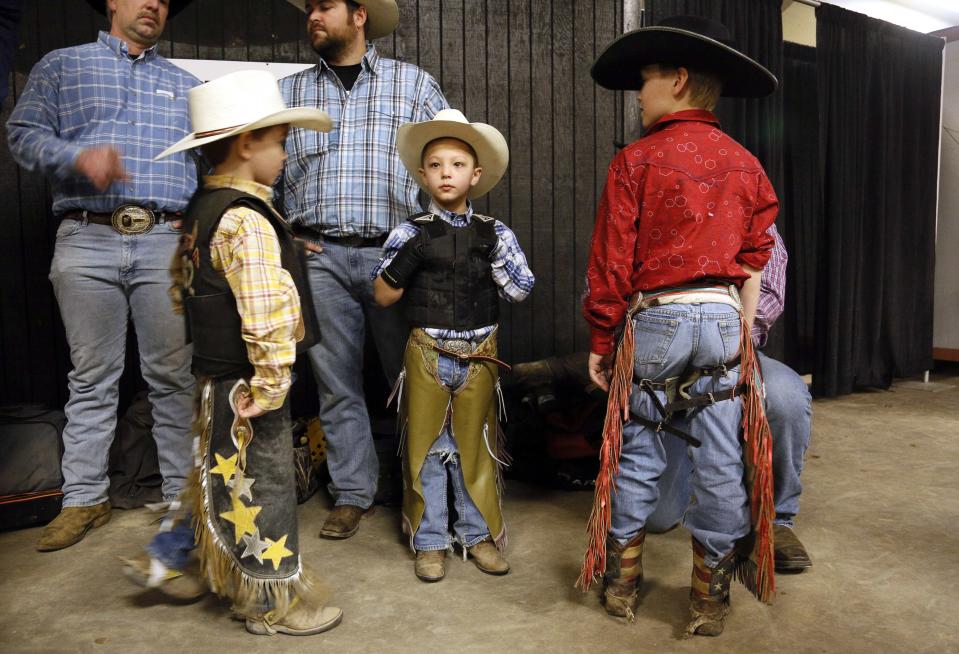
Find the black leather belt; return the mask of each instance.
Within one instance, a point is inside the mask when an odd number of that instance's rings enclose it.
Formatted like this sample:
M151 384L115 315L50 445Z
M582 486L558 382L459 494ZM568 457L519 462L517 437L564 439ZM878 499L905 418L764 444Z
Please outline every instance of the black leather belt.
M70 210L62 215L61 219L85 220L91 223L110 226L118 233L124 235L135 235L147 233L157 224L183 218L181 213L159 212L137 205L127 204L119 207L112 212L107 213L95 212L84 210Z
M294 226L294 233L299 237L322 242L332 243L346 247L362 248L371 247L382 247L386 240L386 236L382 235L374 237L364 237L359 235L337 236L332 236L324 234L314 228L306 226Z

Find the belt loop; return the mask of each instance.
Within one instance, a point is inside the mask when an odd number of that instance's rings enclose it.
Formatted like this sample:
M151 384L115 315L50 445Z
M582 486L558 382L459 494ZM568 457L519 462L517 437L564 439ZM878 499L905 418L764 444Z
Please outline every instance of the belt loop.
M82 216L81 225L82 227L86 227L89 223L89 221L88 210L82 210L81 213L81 218Z

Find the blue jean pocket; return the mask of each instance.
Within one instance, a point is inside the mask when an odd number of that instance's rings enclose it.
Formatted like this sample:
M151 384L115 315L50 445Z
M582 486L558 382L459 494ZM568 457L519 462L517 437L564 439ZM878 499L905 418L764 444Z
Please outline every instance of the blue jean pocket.
M679 323L678 319L649 315L641 313L634 317L634 333L635 347L634 360L636 364L661 364L665 362L667 354L678 329Z
M740 347L741 322L738 318L735 320L723 320L717 322L724 349L724 361L728 362L738 354Z

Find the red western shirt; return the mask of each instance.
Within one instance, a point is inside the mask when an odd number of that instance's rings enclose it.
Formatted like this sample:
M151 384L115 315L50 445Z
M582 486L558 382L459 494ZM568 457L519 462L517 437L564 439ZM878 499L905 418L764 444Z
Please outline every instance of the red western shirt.
M775 241L767 232L778 212L777 197L759 161L742 146L720 130L717 118L706 110L686 110L664 116L652 126L644 137L622 149L612 161L597 213L587 273L584 315L591 327L591 352L606 355L614 351L614 334L624 320L629 298L636 292L694 284L706 278L741 286L748 277L742 266L763 269Z

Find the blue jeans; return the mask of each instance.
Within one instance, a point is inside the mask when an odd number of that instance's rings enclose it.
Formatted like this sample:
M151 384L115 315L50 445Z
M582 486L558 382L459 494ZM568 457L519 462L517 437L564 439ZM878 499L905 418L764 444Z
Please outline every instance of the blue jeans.
M413 540L414 549L421 551L446 549L452 543L449 528L447 489L447 479L453 490L454 502L457 516L453 526L456 540L466 547L470 547L489 537L489 530L481 514L469 496L458 460L458 451L448 420L441 433L431 447L420 473L425 501L424 514ZM438 358L438 376L445 386L452 392L465 382L469 364L441 354Z
M320 411L319 417L325 431L327 446L327 462L331 478L329 490L337 505L354 505L365 509L372 504L376 492L379 462L375 451L363 387L363 363L366 328L370 329L387 379L392 386L399 373L409 329L399 306L384 308L376 305L369 276L381 257L382 249L373 247L361 248L347 247L331 242L323 242L323 252L307 258L308 275L320 329L320 342L308 350L318 387Z
M161 525L160 531L152 538L146 549L150 556L158 560L172 570L182 571L195 548L194 531L192 527L192 516L190 512L184 512L184 515L175 518L167 517Z
M783 363L759 353L766 391L766 412L773 436L773 449L774 495L776 514L775 523L791 527L798 511L802 485L800 479L811 430L812 401L806 385L798 374ZM648 517L647 528L653 532L663 532L680 522L693 494L690 484L692 465L685 443L675 438L664 439L667 467L659 481L660 500L655 511ZM689 427L678 420L676 424L681 428Z
M702 440L702 447L689 449L692 466L691 484L698 502L685 512L684 525L705 548L707 565L715 566L749 530L749 509L743 481L743 467L738 433L742 407L739 402L725 401L697 409L690 414L689 423L693 433ZM737 311L722 303L668 305L643 311L635 317L635 374L637 378L661 382L680 375L688 368L716 367L734 358L739 346L740 319ZM611 536L623 544L634 537L646 524L658 501L660 477L667 466L666 440L674 437L629 421L624 427L620 467L612 502ZM733 369L721 378L702 377L689 389L693 396L730 389L738 380L738 369ZM659 414L649 396L634 385L631 400L631 411L650 420L659 420ZM665 402L665 392L656 390L660 402Z
M178 239L178 232L166 224L156 225L149 233L133 236L121 236L110 227L67 218L59 224L50 275L65 328L73 369L68 376L69 398L64 410L68 421L63 433L64 453L62 458L64 507L96 505L108 499L108 452L113 439L117 416L118 381L123 371L128 320L132 317L139 348L141 371L148 387L164 499L173 500L183 488L192 465L190 428L194 379L190 371L191 349L185 342L184 318L173 313L168 291L170 284L169 267Z

